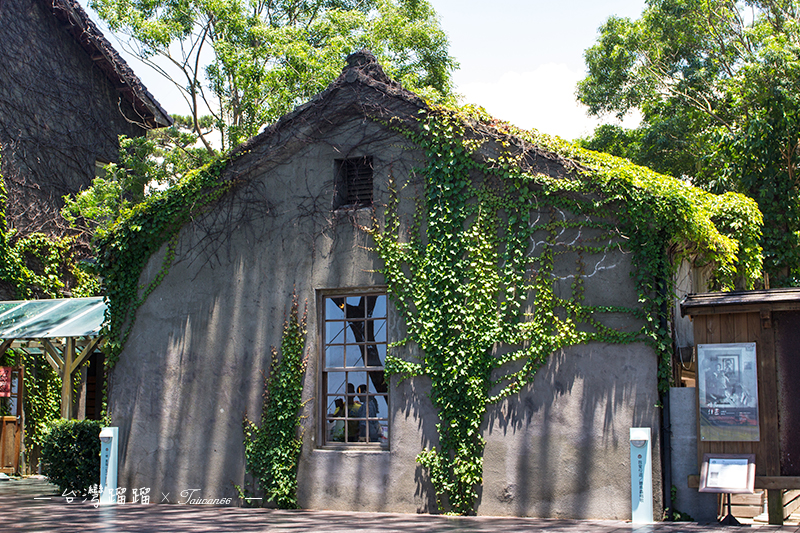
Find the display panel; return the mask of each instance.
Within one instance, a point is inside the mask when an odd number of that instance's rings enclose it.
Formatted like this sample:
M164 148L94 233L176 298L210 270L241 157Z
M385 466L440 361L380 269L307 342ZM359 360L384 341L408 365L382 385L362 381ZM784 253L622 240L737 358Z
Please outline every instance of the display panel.
M698 354L698 381L700 436L702 441L758 441L760 437L759 426L756 343L736 343L734 344L701 344L697 346Z

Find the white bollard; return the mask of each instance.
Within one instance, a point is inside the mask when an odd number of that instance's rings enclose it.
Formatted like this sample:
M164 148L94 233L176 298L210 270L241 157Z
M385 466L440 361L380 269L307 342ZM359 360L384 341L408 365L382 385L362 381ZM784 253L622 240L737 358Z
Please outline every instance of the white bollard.
M118 443L118 427L103 427L99 436L101 443L100 489L100 496L99 500L100 504L112 504L116 503L117 487Z
M652 476L651 443L651 428L630 428L631 487L632 523L653 523L653 499Z

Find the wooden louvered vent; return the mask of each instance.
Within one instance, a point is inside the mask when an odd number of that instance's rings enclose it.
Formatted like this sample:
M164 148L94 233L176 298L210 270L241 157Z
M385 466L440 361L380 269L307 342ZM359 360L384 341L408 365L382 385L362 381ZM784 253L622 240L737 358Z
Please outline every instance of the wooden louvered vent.
M356 158L337 160L336 195L333 209L367 207L372 205L373 197L373 170L372 157L365 156Z

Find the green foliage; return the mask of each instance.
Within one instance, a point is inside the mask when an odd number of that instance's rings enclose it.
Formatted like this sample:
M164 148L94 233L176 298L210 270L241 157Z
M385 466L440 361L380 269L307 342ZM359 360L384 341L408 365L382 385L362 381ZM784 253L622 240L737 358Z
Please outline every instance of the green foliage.
M688 513L684 513L676 509L677 490L678 491L676 486L672 485L670 493L671 497L670 499L671 505L664 510L664 516L661 520L679 522L696 522Z
M99 435L104 423L96 420L67 420L61 419L55 421L43 438L42 455L43 473L47 476L49 481L57 485L62 492L74 491L76 495L86 495L90 487L98 483L100 471L100 444Z
M438 100L452 97L450 75L456 64L447 53L447 39L440 27L434 10L426 0L312 0L300 2L289 0L266 2L255 0L190 0L179 2L164 0L94 0L90 3L113 30L126 32L137 44L143 59L164 58L181 72L180 78L171 79L184 94L192 114L192 121L198 134L201 130L199 112L204 102L217 99L220 111L213 114L226 148L232 147L254 135L265 125L325 88L340 73L340 66L347 55L362 48L369 48L379 58L387 73L411 89ZM203 62L206 57L206 53L212 58L203 71ZM205 136L201 135L203 142L210 148ZM157 69L169 78L164 69Z
M174 239L183 225L193 216L198 215L234 185L232 181L222 182L219 177L228 160L219 159L188 173L174 187L154 193L124 213L97 241L98 255L96 259L96 272L102 277L107 306L105 319L101 335L108 339L105 350L107 364L113 365L127 340L134 323L136 310L159 284L167 273L174 257ZM147 287L139 287L139 277L151 256L165 244L169 242L160 271Z
M248 471L257 478L268 499L274 502L279 508L290 509L297 508L297 469L302 443L301 438L298 434L301 420L302 398L302 383L306 368L305 346L306 326L306 310L300 317L298 302L295 295L283 332L280 357L273 346L271 369L265 381L265 392L260 427L246 417L243 421L245 452Z
M611 136L608 130L598 129L586 146L629 157L635 162L675 176L686 176L695 184L712 192L740 192L756 200L764 218L764 229L759 241L764 250L764 267L775 286L800 284L800 191L798 187L798 131L800 123L800 5L797 0L748 0L737 4L728 0L651 0L638 21L611 17L601 29L597 44L585 52L589 75L579 83L578 96L594 114L615 113L619 115L636 108L644 117L639 129Z
M477 109L460 114L439 109L421 119L419 132L397 127L426 152L427 166L421 170L426 190L412 222L401 220L398 212L401 190L392 182L383 228L376 222L370 231L385 266L382 271L391 294L407 325L408 339L418 344L424 356L421 362L403 361L389 354L386 369L404 376L424 375L431 379L431 398L440 416L438 445L419 454L418 461L428 469L441 509L458 514L471 514L482 477L483 437L480 432L487 406L521 390L553 351L594 341L606 343L648 342L658 354L660 388L669 386L671 341L659 318L661 306L669 302L673 261L685 256L715 264L721 283L730 285L738 264L749 276L760 271L757 237L761 217L753 202L739 195L718 197L612 156L591 152L534 132L524 132L493 120ZM624 244L634 255L634 272L641 308L624 308L584 304L583 287L588 258ZM483 142L475 131L464 129L475 122L492 123L499 134L510 134L575 161L584 168L573 180L523 172L521 162L504 149L492 159L481 152ZM556 258L576 257L570 295L556 290ZM619 330L604 326L602 316L607 313L626 313L632 324L642 324L641 329ZM570 229L580 231L581 239L564 240L559 236ZM728 225L718 229L713 220L724 219ZM509 352L495 353L498 346L509 347ZM572 213L575 220L559 213Z
M106 165L104 169L105 176L94 178L92 186L73 196L64 196L65 204L61 214L74 228L86 232L94 238L102 238L108 229L118 218L127 216L133 206L142 202L149 196L178 182L187 172L211 161L212 157L208 150L192 148L198 138L194 135L181 130L177 126L149 131L146 137L129 138L124 135L120 136L119 162Z
M21 236L14 230L9 230L6 218L6 203L7 195L2 175L0 175L0 283L9 289L15 299L46 298L58 297L65 288L65 279L72 278L78 281L72 289L82 293L90 292L93 284L87 278L82 268L75 260L72 246L73 242L71 238L53 238L40 233L33 233Z
M25 368L24 386L25 438L28 445L43 445L43 439L53 421L60 417L62 379L42 355L22 353L22 362Z

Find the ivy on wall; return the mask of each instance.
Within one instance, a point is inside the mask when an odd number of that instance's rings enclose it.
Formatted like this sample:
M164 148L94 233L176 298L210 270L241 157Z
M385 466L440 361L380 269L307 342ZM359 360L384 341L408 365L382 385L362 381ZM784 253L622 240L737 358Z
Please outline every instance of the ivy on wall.
M86 273L74 259L71 238L52 238L40 233L18 236L14 230L9 230L6 215L6 204L7 196L4 179L0 174L0 282L5 290L15 299L28 299L36 297L54 298L62 296L62 291L66 288L65 278L70 277L76 282L71 289L74 296L89 296L95 294L99 286L95 278ZM23 399L25 407L26 428L26 442L30 445L41 445L43 436L51 422L60 416L61 379L43 356L8 350L0 356L0 365L5 366L25 366Z
M12 350L8 350L0 356L0 366L16 366L23 365L25 370L23 395L26 421L25 426L25 433L26 445L30 451L31 445L41 445L43 436L47 431L51 422L60 417L61 379L44 357ZM0 405L0 415L16 415L10 411L10 399L4 398Z
M485 138L465 124L492 121L475 110L461 112L438 110L422 118L419 131L397 126L425 152L424 195L411 222L400 220L398 184L390 183L391 196L382 228L377 220L369 231L385 264L382 271L391 294L407 325L407 340L417 343L423 354L421 361L406 361L390 354L386 363L387 371L405 376L424 375L431 379L431 398L439 414L439 445L421 452L417 460L428 469L440 509L457 514L472 514L482 478L484 440L481 430L487 407L514 393L530 382L550 354L563 348L594 341L609 343L649 342L659 356L659 387L669 386L671 342L658 313L671 296L672 261L682 256L715 263L719 283L730 287L738 265L750 284L761 269L758 242L760 215L753 201L739 195L715 196L613 157L584 151L556 139L494 123L502 145L505 132L578 162L574 175L561 179L525 171L524 153L510 157L511 149L500 150L494 158L481 154ZM640 306L632 309L584 304L585 259L621 245L632 251ZM557 295L556 257L576 257L569 298ZM617 330L603 325L603 314L627 313L630 322L644 324L638 331ZM512 347L510 352L496 356L497 346ZM733 235L723 234L714 221L719 220ZM572 242L559 237L569 233Z
M191 219L217 200L235 183L231 181L224 182L219 178L227 163L227 159L218 159L186 174L178 184L158 194L153 195L124 214L96 243L98 251L96 267L103 279L107 308L103 328L100 334L108 339L105 346L106 364L112 366L116 362L133 327L136 311L167 274L174 258L176 241L179 230ZM139 281L142 272L152 255L158 251L164 243L169 243L159 272L147 286L141 287Z
M295 294L288 318L284 325L280 358L277 351L273 346L271 368L265 380L264 400L260 427L245 416L243 423L246 462L248 471L258 480L268 499L280 508L289 509L297 508L297 471L302 442L298 433L301 421L302 397L302 383L306 368L305 341L307 330L307 308L300 316L298 301Z
M65 278L70 277L77 281L71 291L79 295L89 295L98 288L97 283L83 269L73 256L72 241L69 237L61 238L54 238L41 233L33 233L21 236L14 230L9 230L6 215L7 194L4 181L0 174L0 281L13 298L22 300L37 297L53 298L60 297L65 288Z

